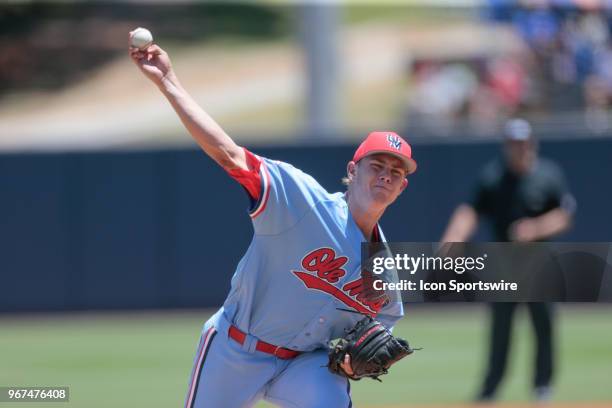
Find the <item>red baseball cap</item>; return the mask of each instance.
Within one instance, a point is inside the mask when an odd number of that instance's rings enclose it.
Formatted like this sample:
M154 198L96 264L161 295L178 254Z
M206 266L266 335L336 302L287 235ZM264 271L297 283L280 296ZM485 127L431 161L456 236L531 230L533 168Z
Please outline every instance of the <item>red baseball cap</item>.
M409 144L395 132L385 131L376 131L370 133L364 141L360 145L355 152L353 159L355 163L367 156L375 154L390 154L402 160L406 167L408 174L414 173L417 168L417 163L412 157L412 150Z

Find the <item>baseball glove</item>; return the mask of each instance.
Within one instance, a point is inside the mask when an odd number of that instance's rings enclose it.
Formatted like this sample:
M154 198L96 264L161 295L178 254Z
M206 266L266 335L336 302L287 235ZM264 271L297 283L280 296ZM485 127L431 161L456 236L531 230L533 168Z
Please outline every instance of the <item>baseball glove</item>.
M358 380L364 377L369 377L380 381L379 376L387 373L390 366L404 357L413 353L407 341L393 336L379 321L367 316L362 319L339 340L329 351L329 361L328 365L329 371L354 380ZM341 365L347 354L349 355L353 374L349 375L342 369Z

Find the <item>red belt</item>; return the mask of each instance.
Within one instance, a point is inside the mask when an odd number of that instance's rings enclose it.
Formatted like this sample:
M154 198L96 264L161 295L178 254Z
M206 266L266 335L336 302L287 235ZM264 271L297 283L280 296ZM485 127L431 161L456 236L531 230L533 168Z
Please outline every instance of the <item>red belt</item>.
M268 343L258 340L256 344L256 350L262 352L273 355L281 359L292 359L303 353L302 352L288 349L284 348ZM236 327L232 325L229 329L228 333L230 338L231 338L240 344L244 344L246 338L246 334Z

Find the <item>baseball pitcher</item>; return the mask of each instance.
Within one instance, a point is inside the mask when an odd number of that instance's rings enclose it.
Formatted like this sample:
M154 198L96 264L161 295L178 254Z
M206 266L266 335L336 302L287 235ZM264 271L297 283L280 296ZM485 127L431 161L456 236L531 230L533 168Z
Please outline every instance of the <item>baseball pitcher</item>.
M366 296L360 262L361 242L385 240L378 222L387 207L401 194L408 184L407 176L415 172L417 166L408 143L394 132L373 132L361 144L346 167L346 191L330 194L310 176L289 164L259 156L236 144L224 131L192 98L180 84L167 53L154 43L144 50L129 48L130 56L145 76L155 84L170 103L186 128L203 150L246 190L251 203L249 212L254 228L252 242L237 267L231 282L231 289L223 305L204 325L193 368L185 406L225 408L251 406L262 399L283 407L322 408L351 406L349 379L382 375L396 361L412 352L406 342L391 335L389 331L403 313L401 302L391 301L385 296ZM330 341L340 338L340 342L330 349Z

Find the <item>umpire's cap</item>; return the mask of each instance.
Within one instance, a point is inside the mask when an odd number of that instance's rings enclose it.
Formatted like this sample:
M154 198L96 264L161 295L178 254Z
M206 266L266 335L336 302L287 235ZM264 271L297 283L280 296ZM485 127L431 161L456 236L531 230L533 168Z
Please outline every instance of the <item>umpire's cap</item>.
M387 131L376 131L369 134L365 140L360 145L355 152L353 159L355 163L367 156L381 153L390 154L402 160L405 165L408 174L414 173L417 168L417 163L412 157L412 150L409 144L395 132Z
M507 121L504 127L504 137L506 140L517 141L528 141L533 139L532 130L531 125L525 120L521 118L515 118Z

